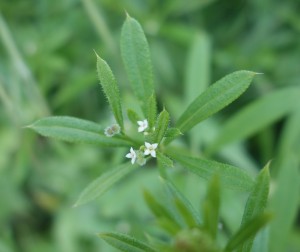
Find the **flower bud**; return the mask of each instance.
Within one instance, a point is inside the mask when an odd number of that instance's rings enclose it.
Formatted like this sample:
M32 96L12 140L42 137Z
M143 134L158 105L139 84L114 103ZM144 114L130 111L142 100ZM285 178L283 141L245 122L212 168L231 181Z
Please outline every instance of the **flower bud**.
M114 124L110 126L105 129L104 132L107 137L111 137L117 134L119 134L121 129L119 125L118 124Z

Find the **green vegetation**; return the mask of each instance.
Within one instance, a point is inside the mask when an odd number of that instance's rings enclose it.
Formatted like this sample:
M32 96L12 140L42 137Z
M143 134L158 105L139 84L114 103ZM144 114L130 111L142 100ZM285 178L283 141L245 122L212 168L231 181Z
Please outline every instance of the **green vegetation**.
M298 68L300 48L297 38L300 26L299 4L295 2L263 1L240 1L224 2L211 0L124 1L91 0L45 1L25 1L17 0L0 2L0 138L0 227L0 251L65 251L167 251L206 252L229 251L300 251L298 215L299 211L300 167L300 74Z

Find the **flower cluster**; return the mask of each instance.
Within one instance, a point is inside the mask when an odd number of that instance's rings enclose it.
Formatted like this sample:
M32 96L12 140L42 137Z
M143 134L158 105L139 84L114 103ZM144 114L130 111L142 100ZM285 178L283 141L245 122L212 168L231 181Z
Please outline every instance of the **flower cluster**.
M139 150L134 150L131 146L129 154L128 152L125 157L131 159L132 164L136 163L142 166L146 163L146 158L144 157L149 155L155 158L156 158L156 150L158 146L158 143L152 143L146 142L141 146ZM107 137L111 137L115 135L120 133L120 126L117 124L113 124L113 125L106 128L104 132ZM141 121L137 121L138 127L138 132L143 133L146 135L149 133L145 130L149 127L147 119Z
M146 162L145 156L150 155L153 157L156 157L156 149L158 146L158 144L157 143L151 144L147 142L145 142L145 145L141 146L141 147L140 150L135 150L134 150L131 146L130 151L127 155L126 153L126 158L130 158L131 159L131 163L134 164L135 162L139 164L140 165L144 165ZM142 149L144 149L144 151L141 150Z
M126 153L126 158L130 158L132 164L137 163L140 165L144 165L146 162L145 156L150 155L155 158L156 156L156 150L158 146L158 143L153 143L153 144L146 142L145 143L145 144L140 147L140 150L134 150L131 146L130 151L127 155ZM146 119L142 121L138 121L137 124L139 125L138 130L138 132L144 132L148 127L148 122Z

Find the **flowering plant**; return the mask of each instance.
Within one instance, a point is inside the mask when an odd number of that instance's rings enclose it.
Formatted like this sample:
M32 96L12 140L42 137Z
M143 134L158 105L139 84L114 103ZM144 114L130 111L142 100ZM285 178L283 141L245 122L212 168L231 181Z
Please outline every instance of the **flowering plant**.
M147 41L140 24L128 15L123 27L121 37L121 52L127 74L134 93L138 101L139 107L127 110L127 118L124 119L120 94L117 82L108 64L96 53L97 68L101 86L106 96L115 120L111 126L103 127L94 122L67 116L61 116L42 118L28 127L44 136L52 137L71 142L79 142L96 144L102 147L124 147L128 149L128 153L124 155L124 163L107 171L88 185L82 192L74 206L84 204L100 196L116 183L138 167L145 165L150 158L157 160L160 176L169 190L177 211L183 220L179 222L169 210L155 199L149 192L145 191L145 200L156 217L160 220L162 228L166 229L174 239L174 243L170 245L149 245L123 234L111 233L104 233L100 236L109 243L123 251L201 251L221 251L220 247L216 245L216 234L218 226L220 203L220 186L228 188L250 192L241 227L228 241L223 251L231 251L241 247L245 251L250 251L255 234L269 222L270 214L264 212L269 190L269 177L268 166L262 170L256 180L244 170L233 166L195 156L171 143L176 139L235 100L248 88L256 73L244 70L231 73L213 84L192 101L172 127L170 123L170 116L165 107L158 114L158 105L155 93L150 53ZM202 221L189 202L179 191L173 183L170 176L174 161L189 171L211 182L204 205ZM224 134L207 150L207 154L212 154L228 141L228 135ZM130 128L134 128L134 134L130 134ZM232 130L229 125L227 131ZM125 158L131 159L127 163ZM128 121L132 122L130 127Z

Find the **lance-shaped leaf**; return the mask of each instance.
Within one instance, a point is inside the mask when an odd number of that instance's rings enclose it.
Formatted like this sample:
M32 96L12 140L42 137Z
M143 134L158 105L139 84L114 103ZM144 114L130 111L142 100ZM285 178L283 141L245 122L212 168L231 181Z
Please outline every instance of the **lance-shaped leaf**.
M228 242L225 248L225 252L229 252L233 251L241 246L245 243L250 239L253 239L258 232L259 231L269 223L273 216L269 213L262 213L245 223L236 233Z
M276 157L275 166L275 168L273 164L272 171L274 175L282 165L282 164L288 155L292 152L296 153L300 153L300 126L299 128L300 122L300 110L297 110L291 114L287 119L281 134Z
M166 145L170 143L171 141L180 136L183 135L179 129L177 128L168 128L165 133L165 137L164 144Z
M144 191L144 198L147 204L151 211L156 217L159 224L160 225L167 231L172 234L174 234L180 230L180 224L179 224L174 216L173 212L172 212L164 205L158 202L154 196L149 192L145 190Z
M269 192L270 177L269 170L269 162L260 173L257 178L254 186L248 198L245 208L242 221L242 226L244 224L255 216L261 213L262 213L266 206ZM242 245L239 251L247 252L251 251L252 246L253 242L253 239L250 239Z
M122 165L121 165L109 170L106 172L102 174L98 178L93 181L83 190L74 206L75 207L86 203L102 195L121 179L138 167L137 165L133 165L130 163L126 163Z
M133 110L132 109L128 109L127 112L128 119L135 125L138 123L136 122L141 120L141 119L139 115Z
M151 95L154 93L153 79L151 58L148 44L142 28L138 22L127 14L127 17L122 29L121 38L121 51L122 57L129 80L136 95L141 103L143 111L147 118L147 104Z
M167 174L167 169L172 168L174 165L172 160L168 157L159 151L158 150L157 155L158 166L160 173L160 175L164 178L166 178Z
M218 227L219 222L220 200L220 185L218 173L212 177L212 178L210 182L206 196L206 198L203 204L203 218L204 220L203 227L211 236L214 240L216 238Z
M120 136L108 137L103 134L104 131L102 127L96 123L89 121L72 117L64 116L55 116L53 117L49 117L43 118L28 126L27 127L32 129L40 134L44 136L58 139L70 142L79 142L83 143L94 144L106 147L130 146L133 144L129 141L124 139Z
M107 98L115 118L117 122L121 127L123 130L123 119L121 105L119 90L118 86L117 85L116 80L109 66L101 57L96 54L97 58L97 70L100 83Z
M254 77L256 73L248 71L242 70L230 74L224 77L212 85L197 97L190 105L185 111L179 119L176 125L183 133L195 126L197 124L209 117L223 108L232 102L236 99L247 89Z
M155 128L155 131L153 137L153 141L156 143L160 143L164 136L169 124L170 118L169 113L165 110L164 110L159 114Z
M274 213L274 217L275 217L270 226L270 246L270 251L275 252L287 251L287 244L288 240L296 219L299 206L300 177L299 168L299 155L295 156L293 154L295 153L289 153L282 162L279 172L277 176L276 187L274 192L270 201L270 210Z
M209 149L208 152L212 153L218 150L223 146L231 142L237 141L246 138L250 136L286 115L292 111L296 108L300 106L299 98L300 96L300 88L296 87L291 87L280 90L274 92L263 97L247 106L243 109L238 112L227 121L222 128L222 130L219 135Z
M201 93L206 89L210 82L211 48L211 42L208 35L204 31L200 31L195 37L190 48L188 55L186 66L185 87L184 85L186 101L191 102L189 101L193 100Z
M180 164L185 168L203 178L207 180L211 179L214 174L219 174L222 185L228 188L238 190L247 191L251 190L254 184L253 180L249 174L245 170L238 168L234 166L221 163L215 161L207 160L186 155L171 151L167 151L168 155Z
M201 221L199 215L194 208L190 202L177 188L170 180L161 179L166 186L171 199L172 199L185 222L187 226L191 228L195 227L200 226Z
M148 117L149 128L152 129L154 127L156 119L157 113L157 106L156 101L155 94L152 94L150 98L149 99L147 107L148 111L147 113Z
M124 234L111 232L107 232L105 233L100 233L99 236L109 244L114 247L120 250L120 251L129 252L158 252L157 250L153 248L149 245L130 236Z

